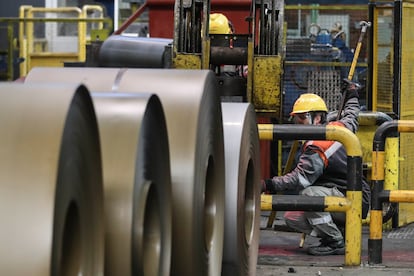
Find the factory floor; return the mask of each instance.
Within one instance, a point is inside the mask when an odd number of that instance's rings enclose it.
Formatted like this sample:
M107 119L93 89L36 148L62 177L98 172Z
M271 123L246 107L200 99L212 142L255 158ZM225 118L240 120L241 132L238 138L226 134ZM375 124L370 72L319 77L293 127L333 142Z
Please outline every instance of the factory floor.
M260 232L259 256L256 276L285 275L293 276L294 275L373 275L377 276L394 275L414 275L414 223L398 228L383 231L382 245L383 248L381 265L368 265L368 248L369 226L363 226L361 261L361 265L357 267L348 267L344 266L345 259L343 255L323 256L312 256L307 254L306 248L310 246L319 244L319 240L313 237L307 236L302 249L300 246L301 233L291 232L285 224L282 217L283 213L277 215L272 228L266 228L268 219L268 212L262 212L261 221L262 230Z

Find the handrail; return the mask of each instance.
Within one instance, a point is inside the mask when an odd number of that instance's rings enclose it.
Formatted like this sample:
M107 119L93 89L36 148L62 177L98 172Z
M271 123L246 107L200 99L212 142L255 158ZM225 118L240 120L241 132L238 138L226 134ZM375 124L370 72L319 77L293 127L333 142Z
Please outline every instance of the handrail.
M362 151L360 142L356 135L352 132L344 127L338 126L316 126L284 124L279 125L275 124L258 124L259 135L259 139L264 140L332 140L340 142L344 145L347 153L347 187L346 198L350 204L349 208L345 208L341 211L346 211L345 240L346 247L345 258L345 266L356 266L361 264L362 216ZM336 199L331 201L326 200L327 206L338 204ZM274 195L274 197L280 197L284 195ZM262 195L264 198L266 195Z
M394 120L392 121L386 122L379 127L374 135L372 159L372 178L371 176L372 189L370 217L370 233L368 243L368 260L369 264L378 264L382 263L382 226L383 222L382 217L382 204L386 202L401 202L414 203L414 190L384 190L385 168L385 152L386 138L393 135L396 131L401 132L414 132L414 120Z
M98 11L100 15L100 17L97 17L103 19L104 17L104 10L102 6L98 5L85 5L83 6L82 7L82 12L83 18L88 18L88 12L93 11ZM103 22L99 22L99 29L103 29Z
M86 57L87 31L87 23L99 23L99 27L103 27L105 23L112 24L112 20L107 17L103 17L104 9L99 5L86 5L81 8L75 7L69 7L51 8L35 7L28 5L21 5L19 12L19 18L0 18L0 22L14 22L19 24L19 56L24 61L20 63L20 76L25 76L31 68L31 59L33 54L34 32L34 23L45 22L76 23L77 25L77 29L76 36L78 37L77 44L77 48L76 52L71 52L69 60L85 61ZM90 11L95 10L101 13L101 16L96 18L88 18L88 11ZM62 55L61 62L65 61L65 57L68 56L67 52L58 51ZM46 17L36 17L36 14L42 14L45 13L50 13L53 15ZM56 56L56 51L50 54L50 58ZM47 53L42 52L41 56L48 57ZM65 16L69 13L72 17ZM63 14L63 17L58 17ZM55 60L59 59L57 56Z
M306 196L306 197L299 195L267 195L265 194L261 196L261 211L293 211L304 210L305 207L307 211L318 211L341 212L345 212L351 208L351 202L346 198L335 196L311 196L313 197Z

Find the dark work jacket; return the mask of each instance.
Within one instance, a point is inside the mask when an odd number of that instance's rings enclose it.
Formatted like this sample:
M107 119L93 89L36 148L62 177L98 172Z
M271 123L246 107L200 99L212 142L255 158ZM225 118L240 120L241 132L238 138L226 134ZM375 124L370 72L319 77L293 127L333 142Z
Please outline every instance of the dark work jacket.
M337 187L342 193L346 194L347 182L347 155L345 150L341 143L334 141L306 141L303 145L301 153L294 169L290 172L282 176L277 176L273 177L271 186L267 188L268 192L273 193L288 190L299 191L311 185L330 187ZM341 127L345 127L355 133L358 128L359 103L357 98L351 98L345 104L341 120L329 123L329 125L336 125ZM363 180L363 201L365 202L363 208L364 218L368 212L370 200L370 191L368 183Z

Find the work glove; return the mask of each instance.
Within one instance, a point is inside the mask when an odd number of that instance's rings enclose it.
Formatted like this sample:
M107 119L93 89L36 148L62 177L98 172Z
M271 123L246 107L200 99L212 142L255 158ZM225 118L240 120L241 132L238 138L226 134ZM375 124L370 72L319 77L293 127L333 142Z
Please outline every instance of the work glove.
M351 81L344 77L341 89L341 91L343 95L344 98L345 96L345 102L352 98L359 98L359 94L358 92L360 88L359 84L356 83Z
M261 193L266 193L266 194L270 193L270 192L272 189L273 184L272 183L272 179L263 179L265 180L261 180Z

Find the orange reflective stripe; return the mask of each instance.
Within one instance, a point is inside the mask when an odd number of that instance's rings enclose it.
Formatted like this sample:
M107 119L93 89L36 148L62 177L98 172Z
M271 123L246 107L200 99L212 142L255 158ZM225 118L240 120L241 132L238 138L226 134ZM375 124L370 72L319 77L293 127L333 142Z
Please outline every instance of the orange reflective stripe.
M328 161L329 157L333 154L340 148L342 144L338 142L334 141L326 140L312 140L314 141L309 141L305 143L304 147L304 151L308 146L312 145L316 147L316 148L311 149L318 153L323 161L326 168L328 165ZM344 126L343 122L335 121L334 122L330 122L329 125L331 125Z
M324 163L325 169L328 165L328 159L325 154L321 151L319 150L315 150L319 155L323 161Z

